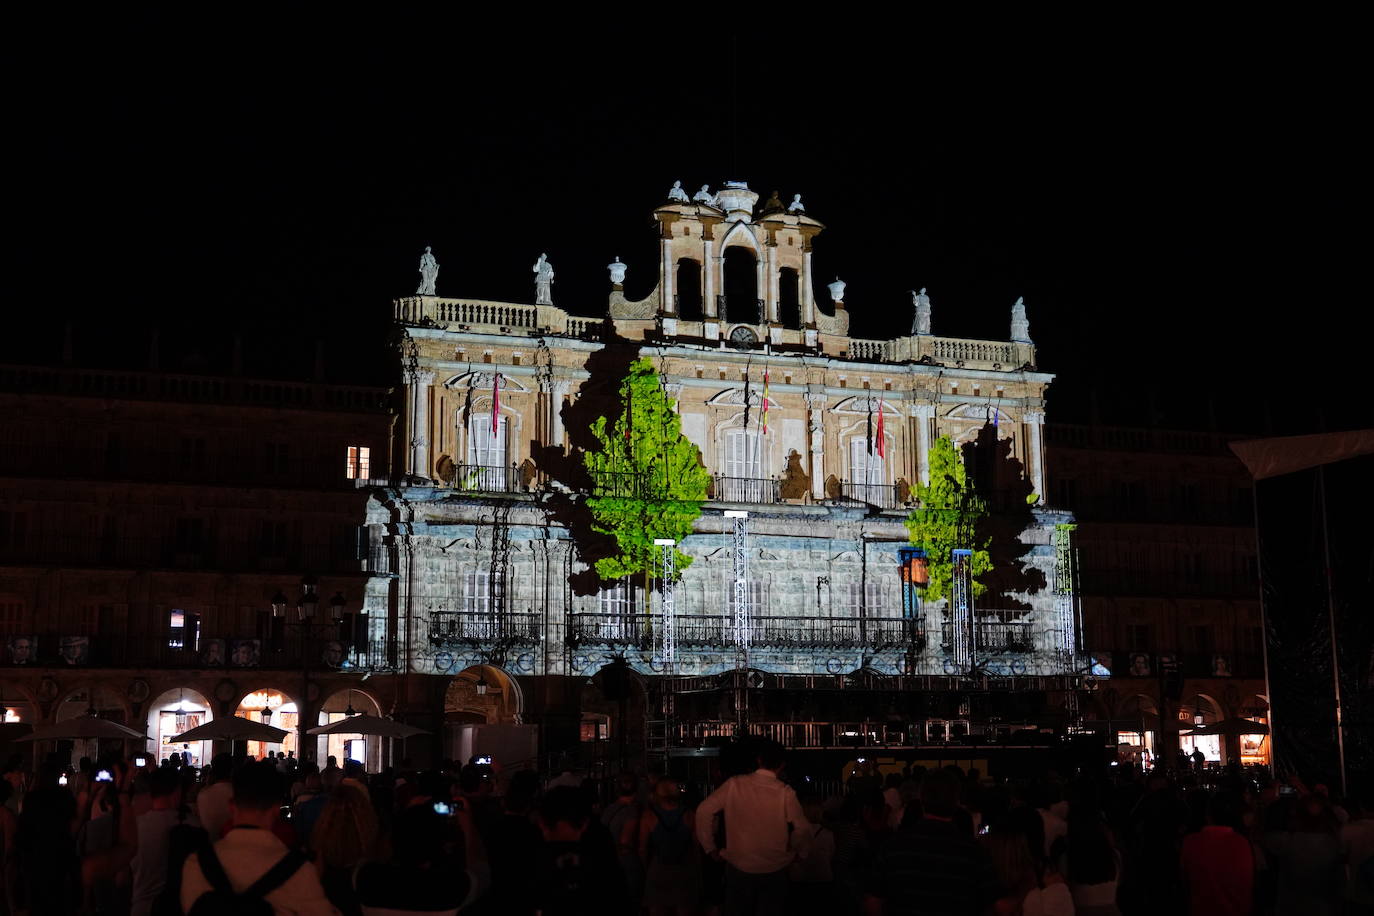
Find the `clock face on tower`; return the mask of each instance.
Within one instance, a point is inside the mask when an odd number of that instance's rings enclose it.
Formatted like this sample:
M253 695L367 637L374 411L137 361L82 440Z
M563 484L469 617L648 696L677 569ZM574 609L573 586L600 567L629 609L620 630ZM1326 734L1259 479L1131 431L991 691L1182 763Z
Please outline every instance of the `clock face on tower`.
M745 326L738 326L730 332L729 338L732 342L738 345L745 346L757 342L757 337L753 330Z

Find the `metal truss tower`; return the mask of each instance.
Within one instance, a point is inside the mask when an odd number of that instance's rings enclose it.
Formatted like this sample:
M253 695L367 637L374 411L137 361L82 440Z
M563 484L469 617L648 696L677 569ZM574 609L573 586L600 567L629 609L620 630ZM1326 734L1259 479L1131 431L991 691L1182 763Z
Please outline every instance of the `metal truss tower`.
M1078 648L1078 637L1079 625L1075 583L1072 535L1075 526L1070 524L1055 525L1054 535L1055 561L1054 592L1056 609L1058 638L1056 648L1065 664L1071 667Z
M974 638L974 612L972 594L972 550L955 548L952 552L951 611L953 662L961 675L971 673L973 666Z
M726 510L724 516L733 520L733 587L732 600L733 622L731 633L732 641L740 648L741 666L746 669L749 665L750 642L752 631L748 604L749 592L747 557L747 529L748 511Z

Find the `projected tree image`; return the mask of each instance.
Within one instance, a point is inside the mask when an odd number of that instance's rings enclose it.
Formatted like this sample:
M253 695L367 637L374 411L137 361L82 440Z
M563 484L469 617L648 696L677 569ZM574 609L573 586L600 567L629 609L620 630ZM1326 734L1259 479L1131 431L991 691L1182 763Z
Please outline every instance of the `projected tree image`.
M652 579L658 576L661 549L653 544L655 538L670 538L679 542L691 532L693 521L701 514L700 503L706 498L709 474L701 464L697 446L682 435L678 414L649 358L633 361L619 390L624 409L613 423L603 416L594 421L591 431L601 448L584 453L585 467L593 482L587 504L593 514L595 530L615 538L618 553L595 561L596 574L607 580L644 572ZM676 551L676 567L679 572L693 562L687 554Z
M993 568L988 548L991 539L983 530L989 513L986 505L977 495L958 452L949 437L941 437L933 443L929 453L930 485L918 484L914 491L920 507L913 510L905 522L912 544L925 549L929 559L930 582L925 595L927 601L937 601L950 595L952 568L951 551L957 548L970 549L974 597L982 596L987 588L978 579Z

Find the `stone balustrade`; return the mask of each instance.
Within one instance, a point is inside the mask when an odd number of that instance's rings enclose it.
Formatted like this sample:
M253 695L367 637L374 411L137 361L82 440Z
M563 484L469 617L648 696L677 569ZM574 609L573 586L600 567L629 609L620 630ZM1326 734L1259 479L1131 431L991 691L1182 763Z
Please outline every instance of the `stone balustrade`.
M443 325L450 329L507 333L515 329L585 338L595 336L603 318L570 315L563 309L548 305L535 305L472 299L454 299L426 296L409 296L393 301L394 320L407 325ZM832 342L822 346L826 353L840 353L849 360L883 363L921 362L973 369L1009 371L1036 363L1033 344L920 335L885 340L846 338L847 325L820 328L822 336ZM686 341L701 340L705 332L704 321L678 321L673 335ZM804 345L805 337L801 330L783 329L773 343L789 346Z

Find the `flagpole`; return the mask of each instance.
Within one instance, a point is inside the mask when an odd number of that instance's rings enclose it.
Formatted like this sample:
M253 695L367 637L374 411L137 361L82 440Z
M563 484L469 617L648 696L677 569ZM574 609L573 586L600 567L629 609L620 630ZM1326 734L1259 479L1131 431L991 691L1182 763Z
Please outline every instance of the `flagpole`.
M1338 760L1340 771L1341 792L1343 797L1347 794L1347 783L1343 727L1343 710L1336 620L1331 562L1324 467L1318 466L1318 486L1321 515L1325 581L1326 585L1332 662L1333 669L1332 673L1335 704L1335 712Z

